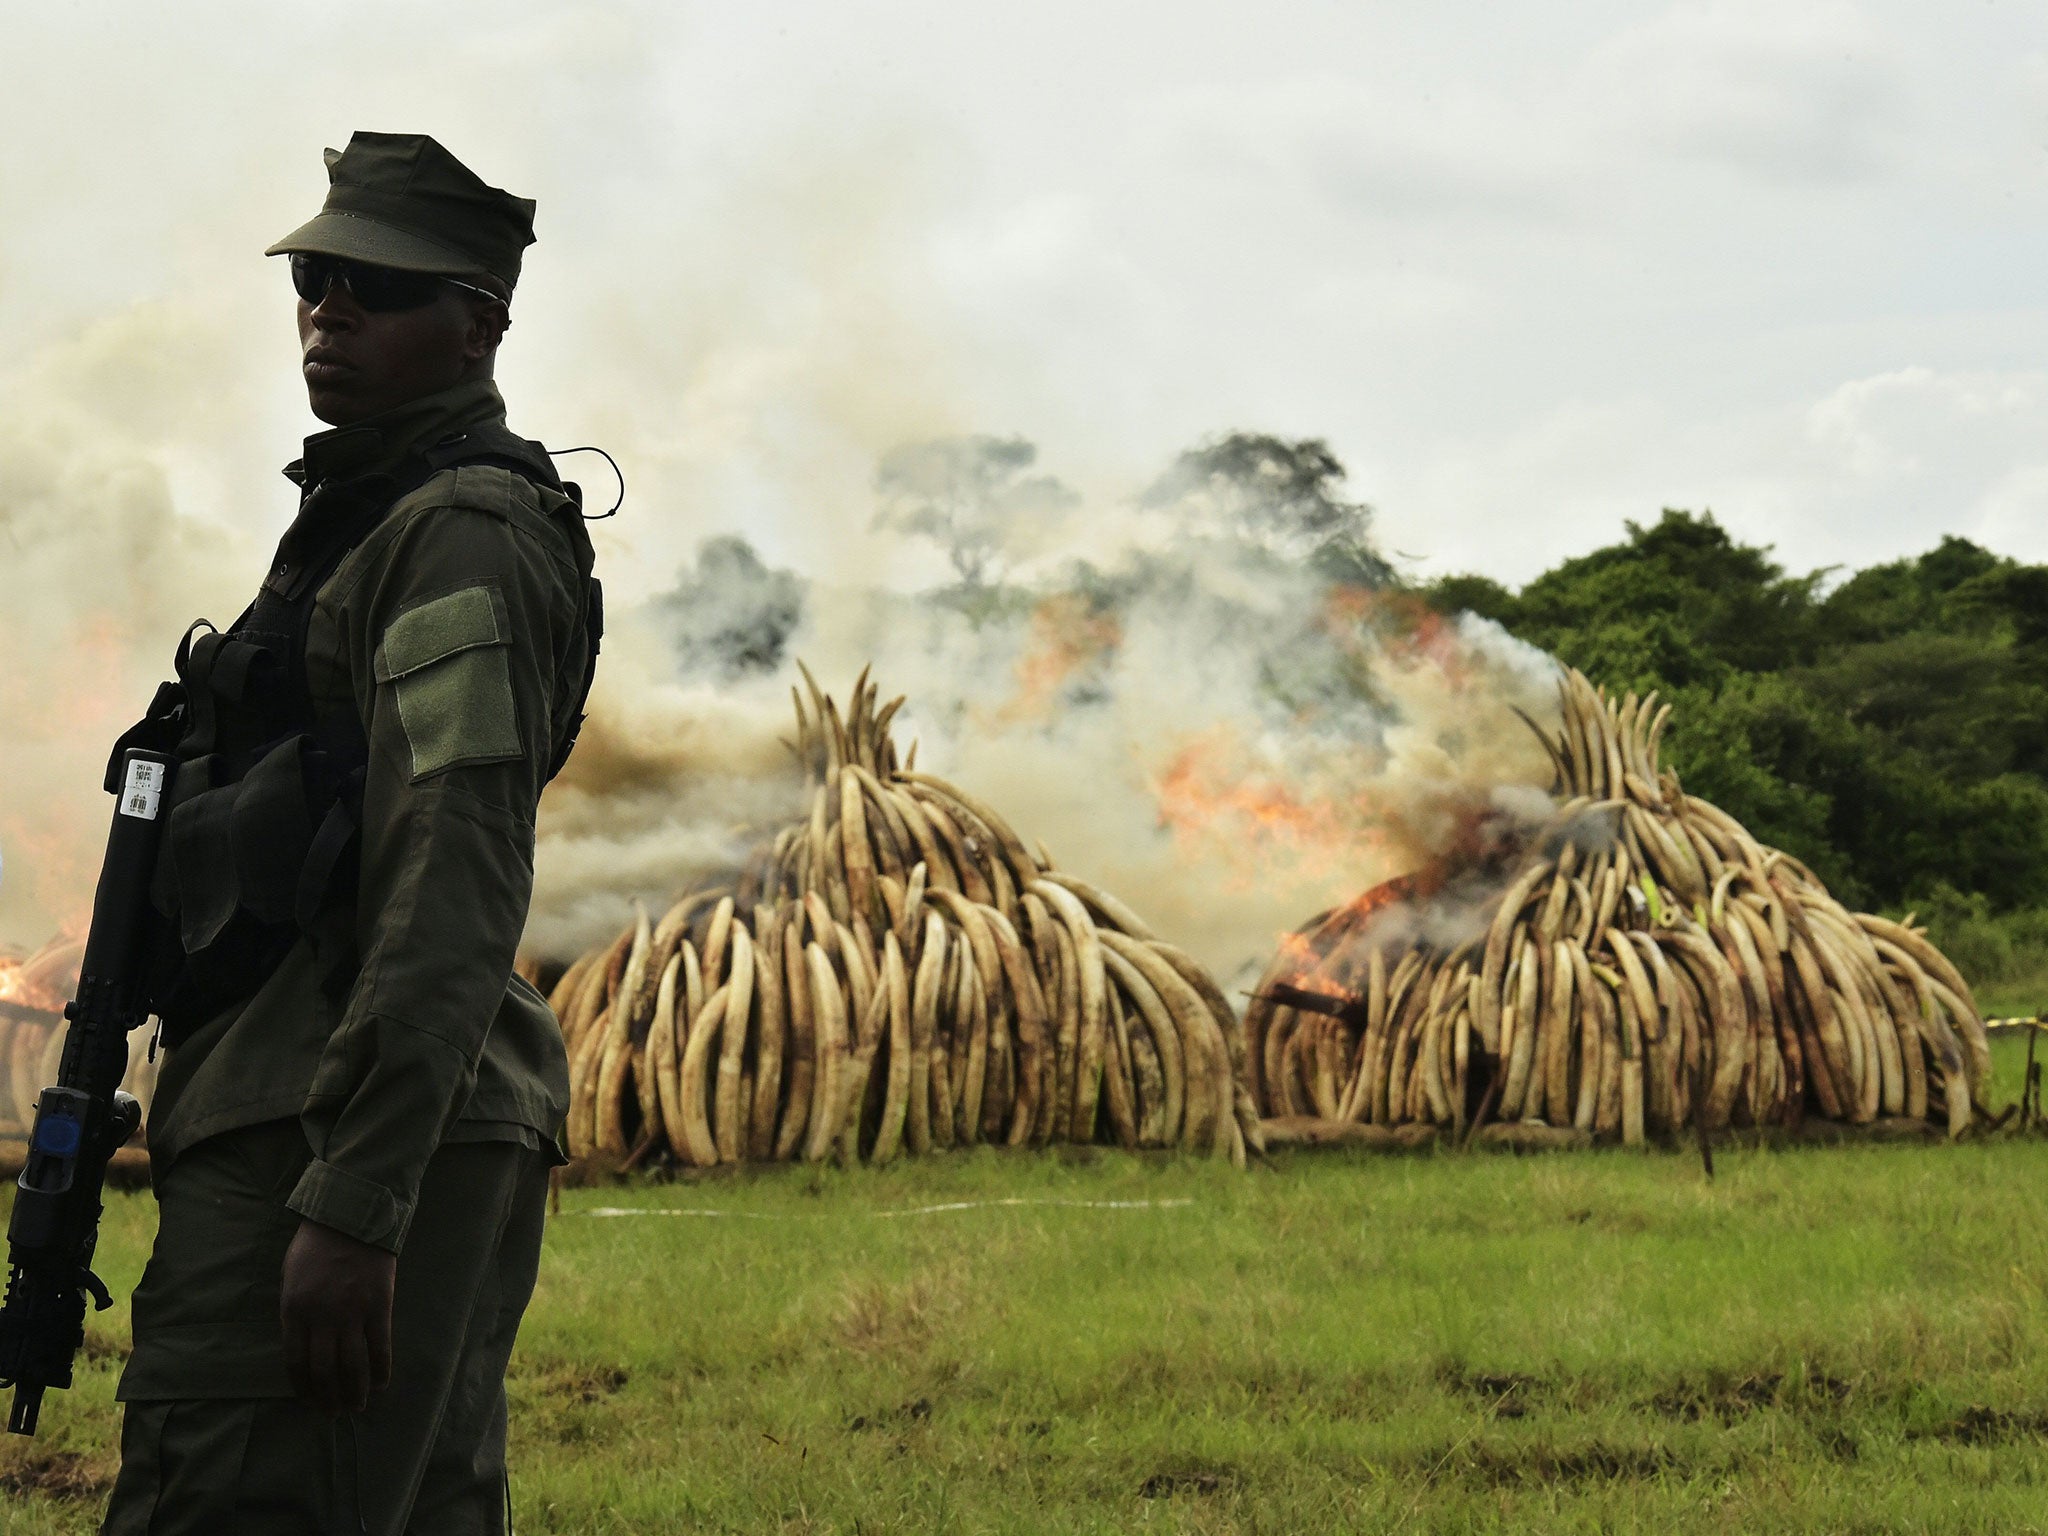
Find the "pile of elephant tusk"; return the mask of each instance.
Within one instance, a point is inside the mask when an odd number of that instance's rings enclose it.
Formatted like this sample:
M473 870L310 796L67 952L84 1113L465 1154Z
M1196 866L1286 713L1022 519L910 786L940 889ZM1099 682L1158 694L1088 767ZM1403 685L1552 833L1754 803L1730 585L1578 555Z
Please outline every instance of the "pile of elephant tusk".
M0 955L0 1140L26 1139L43 1085L55 1083L66 1032L63 1008L76 991L84 946L82 939L58 936L21 961ZM136 1029L128 1039L128 1064L120 1086L137 1097L147 1112L155 1082L155 1067L150 1051L153 1029Z
M778 1160L872 1162L981 1142L1023 1147L1072 1142L1185 1149L1238 1162L1263 1142L1247 1084L1243 1029L1215 982L1187 953L1155 937L1121 902L1030 851L995 809L899 757L889 729L903 699L880 706L864 671L844 716L805 671L810 701L794 689L798 754L810 786L809 815L763 840L731 883L687 891L656 921L644 911L617 938L574 961L549 991L571 1055L570 1154L627 1164L656 1156L694 1167Z
M1739 1126L1793 1126L1809 1115L1850 1124L1921 1120L1959 1134L1988 1109L1990 1058L1984 1024L1958 971L1914 925L1847 911L1797 858L1760 846L1740 824L1659 769L1658 745L1671 711L1632 694L1617 701L1571 670L1560 680L1561 728L1555 734L1530 720L1554 766L1559 807L1455 946L1417 943L1413 924L1387 923L1369 898L1316 919L1281 948L1246 1015L1253 1093L1266 1115L1373 1126L1433 1126L1470 1137L1484 1118L1629 1142Z

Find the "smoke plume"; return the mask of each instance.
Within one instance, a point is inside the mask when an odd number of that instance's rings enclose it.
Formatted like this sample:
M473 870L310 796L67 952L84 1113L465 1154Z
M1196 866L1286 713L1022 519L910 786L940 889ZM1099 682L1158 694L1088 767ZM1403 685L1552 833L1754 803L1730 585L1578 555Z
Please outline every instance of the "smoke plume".
M0 747L0 944L32 949L60 928L78 927L87 911L112 804L100 787L108 750L167 674L178 635L201 612L227 623L237 589L254 584L254 571L235 540L220 526L179 513L142 397L151 394L153 369L175 369L193 338L178 314L142 307L28 359L0 385Z
M634 483L622 517L593 526L614 611L583 745L544 801L530 947L559 958L691 881L717 875L797 805L788 692L800 657L842 695L863 663L908 702L896 729L919 740L919 765L953 778L1226 975L1258 962L1283 929L1439 852L1509 787L1545 779L1543 755L1506 706L1549 712L1549 663L1480 621L1431 614L1400 590L1334 454L1321 440L1234 432L1156 464L1115 463L1095 444L1077 469L1022 436L981 433L945 315L929 308L916 158L860 144L829 163L738 183L695 227L734 233L691 250L690 282L653 324L645 306L666 285L625 273L631 304L600 287L584 313L606 365L539 368L528 388L508 369L515 428L542 432L561 417L618 453ZM222 281L183 311L159 304L124 311L5 366L0 383L0 942L28 949L84 915L108 812L99 781L108 744L144 704L192 618L230 619L250 592L290 500L262 463L292 446L275 415L293 397L255 341L278 328L275 306Z
M1369 508L1343 498L1343 468L1322 443L1237 433L1186 452L1137 497L1097 504L1036 467L1033 444L985 436L920 443L882 456L875 486L879 527L942 547L957 579L918 591L800 578L729 538L706 545L675 585L635 614L644 640L623 664L608 651L606 740L635 741L629 754L604 747L573 764L545 822L533 941L564 955L617 929L635 899L662 904L687 880L717 876L795 807L787 754L775 740L793 728L787 693L799 657L842 694L861 665L908 701L896 729L919 743L919 765L958 780L1078 873L1124 895L1146 918L1227 976L1257 965L1283 929L1443 851L1479 816L1533 822L1547 807L1543 754L1508 706L1548 713L1553 685L1549 661L1482 620L1437 616L1400 590L1369 539Z

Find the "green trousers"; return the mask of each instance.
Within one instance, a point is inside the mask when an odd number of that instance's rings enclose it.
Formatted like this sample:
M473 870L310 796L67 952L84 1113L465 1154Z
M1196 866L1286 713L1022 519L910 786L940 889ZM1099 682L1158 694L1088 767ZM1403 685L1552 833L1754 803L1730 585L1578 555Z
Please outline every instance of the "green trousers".
M396 1273L393 1382L359 1415L329 1419L291 1396L283 1368L279 1297L282 1260L300 1219L283 1204L310 1157L296 1120L224 1133L185 1151L161 1179L158 1240L134 1300L135 1349L123 1378L122 1461L101 1536L365 1536L467 1536L506 1530L504 1370L537 1273L551 1158L510 1141L444 1145L429 1164Z

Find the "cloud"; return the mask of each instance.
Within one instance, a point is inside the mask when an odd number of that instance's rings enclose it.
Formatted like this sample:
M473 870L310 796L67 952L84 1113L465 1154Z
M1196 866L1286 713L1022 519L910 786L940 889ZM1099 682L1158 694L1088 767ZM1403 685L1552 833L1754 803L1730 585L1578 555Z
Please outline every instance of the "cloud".
M1427 568L1537 571L1567 555L1620 536L1623 520L1653 518L1662 505L1712 511L1740 539L1773 547L1788 568L1860 567L1924 551L1946 532L1971 538L2002 554L2033 561L2048 559L2048 370L1946 370L1914 365L1844 380L1813 395L1764 400L1745 412L1672 424L1647 401L1631 404L1566 401L1515 433L1475 436L1464 455L1445 454L1432 477L1379 498L1384 509L1431 504L1441 515L1427 526L1386 511L1381 521L1388 545L1427 556ZM1509 527L1497 523L1499 485L1517 485L1526 514Z
M1860 525L1864 539L1892 547L1913 545L1929 506L1939 506L1942 528L1979 540L2000 553L2036 561L2048 558L2048 371L1949 372L1916 365L1846 382L1809 407L1804 421L1813 456L1808 465L1813 503L1840 536Z
M1418 94L1411 89L1376 90L1339 75L1320 74L1273 89L1183 101L1174 131L1180 152L1208 170L1233 168L1257 188L1294 187L1374 222L1426 225L1447 220L1518 222L1555 218L1569 197L1570 169L1558 134L1525 109L1527 102L1468 87Z
M1994 550L2031 563L2048 563L2048 454L2040 460L2016 468L1999 477L1978 499L1975 529L1978 540Z
M2029 377L1947 376L1925 366L1912 366L1845 382L1807 410L1807 428L1810 439L1840 473L1857 480L1895 479L1924 473L1929 452L1943 457L1954 449L1957 430L1975 431L2033 413L2037 382Z
M1841 3L1782 4L1764 0L1706 0L1677 5L1607 41L1592 57L1588 78L1614 104L1610 130L1663 152L1714 163L1760 181L1809 188L1874 179L1897 167L1911 122L1910 97L1894 44L1857 6Z

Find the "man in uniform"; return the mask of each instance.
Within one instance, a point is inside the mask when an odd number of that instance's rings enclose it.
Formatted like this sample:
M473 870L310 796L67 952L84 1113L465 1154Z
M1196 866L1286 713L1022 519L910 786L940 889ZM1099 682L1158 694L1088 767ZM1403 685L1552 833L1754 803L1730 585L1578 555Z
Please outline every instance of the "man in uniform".
M362 132L327 156L330 188L322 213L270 249L289 258L311 411L326 424L288 471L303 497L255 603L226 634L195 624L149 722L180 759L155 899L174 938L160 995L166 1047L149 1129L161 1226L133 1305L135 1349L122 1378L122 1463L103 1531L128 1533L494 1532L505 1528L505 1365L536 1275L548 1176L569 1097L563 1043L545 1000L512 969L530 898L536 802L574 740L601 627L580 507L539 446L511 435L492 375L535 205L485 184L430 137Z

